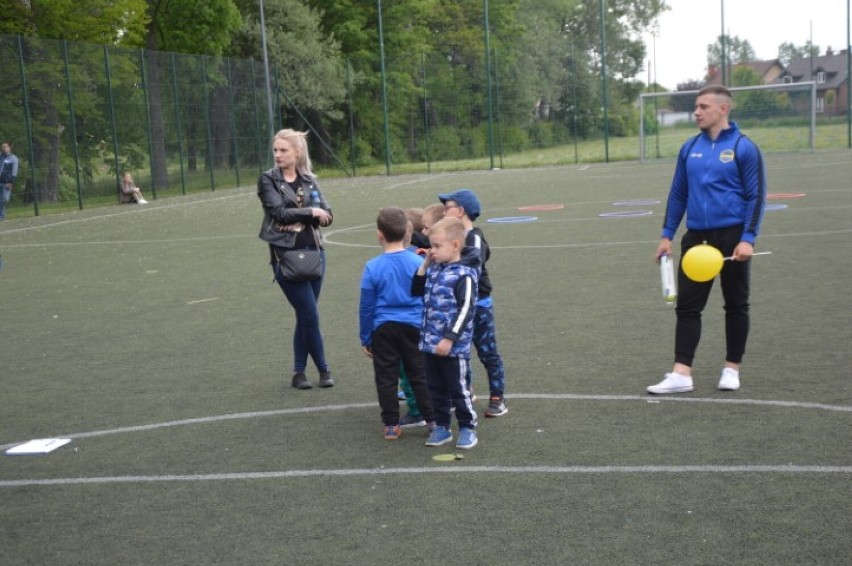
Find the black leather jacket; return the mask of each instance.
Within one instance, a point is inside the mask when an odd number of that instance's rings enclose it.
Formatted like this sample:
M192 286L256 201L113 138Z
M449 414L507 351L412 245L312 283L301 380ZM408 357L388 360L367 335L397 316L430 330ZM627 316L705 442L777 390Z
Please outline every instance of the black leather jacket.
M320 228L318 219L314 218L310 206L300 207L296 195L288 183L284 181L280 169L276 167L262 173L258 181L257 193L263 207L264 215L259 237L266 242L282 248L290 248L294 246L297 234L295 231L283 230L279 227L298 223L302 223L317 231L318 241L323 242L319 232ZM331 209L315 179L300 177L304 201L309 201L312 191L317 191L320 197L320 207L332 215Z

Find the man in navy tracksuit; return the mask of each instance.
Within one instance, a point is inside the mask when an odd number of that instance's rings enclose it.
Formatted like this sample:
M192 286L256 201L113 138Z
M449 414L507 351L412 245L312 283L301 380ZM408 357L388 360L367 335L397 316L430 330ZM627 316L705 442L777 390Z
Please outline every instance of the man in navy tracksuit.
M656 258L672 254L672 240L685 213L687 230L681 241L681 256L692 247L706 242L734 260L725 262L720 276L725 308L726 358L717 388L721 391L734 391L740 388L739 369L745 350L749 326L750 261L763 217L766 189L764 163L759 149L753 142L741 134L736 124L728 119L733 102L728 88L714 85L703 88L697 95L694 115L701 132L681 147L668 199L661 240L656 251ZM678 275L677 314L674 367L661 382L647 388L648 393L659 394L693 391L692 366L701 333L701 317L714 281L700 283L690 280L680 268Z

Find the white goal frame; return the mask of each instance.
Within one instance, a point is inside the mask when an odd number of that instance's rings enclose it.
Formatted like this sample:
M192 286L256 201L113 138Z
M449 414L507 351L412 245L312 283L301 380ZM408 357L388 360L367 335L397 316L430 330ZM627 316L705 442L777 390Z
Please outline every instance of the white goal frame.
M803 82L737 87L728 87L732 93L746 91L769 90L792 91L802 91L809 87L810 91L810 104L809 113L810 119L808 141L809 152L813 153L815 149L816 137L816 117L817 83L813 81L803 81ZM677 91L650 93L641 93L639 97L639 158L641 163L648 159L645 150L647 139L645 131L645 104L648 99L695 94L699 93L698 89L688 91Z

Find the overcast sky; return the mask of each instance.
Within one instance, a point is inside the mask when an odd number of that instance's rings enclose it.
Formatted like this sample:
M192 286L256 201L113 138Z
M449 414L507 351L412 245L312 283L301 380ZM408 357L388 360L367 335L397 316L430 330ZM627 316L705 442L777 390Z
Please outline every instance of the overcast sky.
M667 89L674 90L678 83L691 79L702 80L706 73L706 61L707 45L715 42L722 31L721 6L724 1L724 19L726 34L749 41L758 59L772 59L777 57L780 43L791 42L798 46L803 45L813 36L813 43L821 48L821 54L829 45L836 53L845 48L847 41L847 0L807 0L793 3L779 0L666 0L671 9L663 13L659 20L659 32L654 43L650 34L645 38L650 62L642 79L646 83L650 66L651 78ZM656 59L656 76L653 65Z

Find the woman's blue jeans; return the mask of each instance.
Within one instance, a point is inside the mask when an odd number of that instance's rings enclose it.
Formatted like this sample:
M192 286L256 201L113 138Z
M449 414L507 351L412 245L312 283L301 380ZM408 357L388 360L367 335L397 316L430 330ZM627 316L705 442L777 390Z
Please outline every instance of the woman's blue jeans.
M329 367L325 358L323 342L320 329L318 302L324 277L326 264L325 253L322 252L322 268L323 276L316 280L300 282L283 280L278 262L273 262L272 266L275 279L281 288L285 296L294 309L296 316L296 323L293 338L293 346L294 356L293 369L294 373L305 372L309 354L319 371L327 371Z

